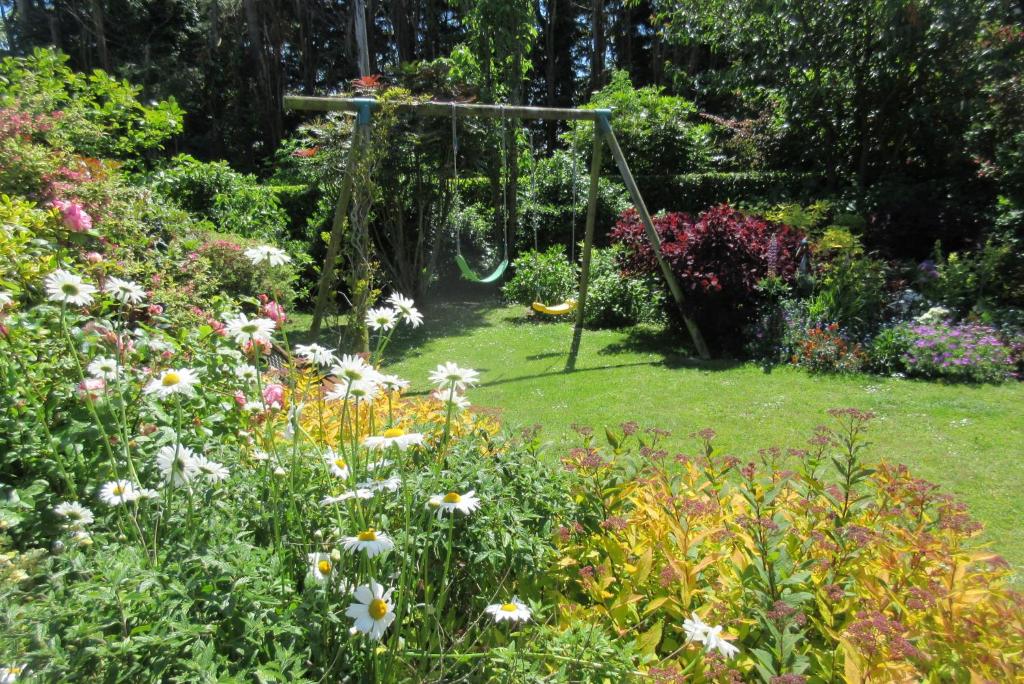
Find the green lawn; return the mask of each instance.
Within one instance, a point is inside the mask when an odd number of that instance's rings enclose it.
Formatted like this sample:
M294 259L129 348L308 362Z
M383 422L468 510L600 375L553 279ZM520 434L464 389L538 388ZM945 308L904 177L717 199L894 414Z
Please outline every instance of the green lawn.
M427 391L427 374L438 363L449 360L481 371L482 383L467 395L475 405L499 408L508 425L543 424L545 437L559 447L572 440L571 424L616 425L627 420L671 430L673 446L685 450L693 445L687 434L706 426L716 429L720 445L743 459L765 446L801 446L816 425L827 421L827 408L851 406L874 411L878 416L872 431L874 457L910 465L914 474L933 481L967 502L973 514L987 524L984 539L1018 568L1024 567L1024 383L1011 383L1000 386L963 386L869 376L814 376L786 366L765 374L758 366L722 361L700 364L656 330L585 331L575 372L563 372L572 333L571 322L535 322L522 307L510 307L477 296L474 301L436 303L425 307L427 323L416 331L403 330L386 354L389 370L413 382L412 392ZM293 343L309 320L300 318L293 323ZM321 336L321 343L334 345L330 329Z

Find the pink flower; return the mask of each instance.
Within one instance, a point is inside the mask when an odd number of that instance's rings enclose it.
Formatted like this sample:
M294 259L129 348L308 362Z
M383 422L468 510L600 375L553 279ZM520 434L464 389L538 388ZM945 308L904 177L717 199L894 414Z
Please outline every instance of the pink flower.
M93 251L85 253L84 257L87 262L91 264L97 264L103 262L103 257L100 253Z
M79 204L65 200L54 200L51 205L56 208L61 212L64 224L67 228L73 232L86 232L92 228L92 218Z
M244 407L247 402L246 396L240 389L234 393L233 397L236 404L241 407Z
M78 384L77 388L79 396L83 398L87 398L94 401L99 398L99 393L105 389L106 384L104 378L87 378Z
M262 312L265 317L276 322L278 329L286 322L287 316L284 309L279 303L272 301L267 301L262 308Z
M150 304L147 309L149 315L154 316L158 316L163 314L164 310L163 306L158 304Z
M250 339L243 344L242 349L243 353L252 357L258 347L261 354L268 355L274 350L269 342L257 341Z
M263 396L264 402L268 407L275 408L281 408L284 396L284 389L283 385L276 383L266 385L263 390Z

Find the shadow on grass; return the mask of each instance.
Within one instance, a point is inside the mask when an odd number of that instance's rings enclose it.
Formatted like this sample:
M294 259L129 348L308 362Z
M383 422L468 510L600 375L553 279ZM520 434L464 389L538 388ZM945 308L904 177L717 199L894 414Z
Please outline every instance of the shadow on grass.
M744 361L726 358L703 360L697 357L682 338L683 333L670 327L660 328L648 326L638 326L628 330L622 340L609 344L597 351L597 355L610 356L622 354L649 353L661 356L661 365L672 369L685 368L709 371L723 371L742 366Z

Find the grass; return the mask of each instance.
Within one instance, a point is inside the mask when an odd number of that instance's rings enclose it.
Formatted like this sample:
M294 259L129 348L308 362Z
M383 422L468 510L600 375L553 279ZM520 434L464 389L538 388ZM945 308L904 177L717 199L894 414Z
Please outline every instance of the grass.
M427 392L427 373L441 362L450 360L480 371L482 383L467 394L474 405L499 408L506 425L544 425L543 436L559 449L573 442L572 423L610 427L629 420L673 431L670 443L679 451L692 448L691 432L707 426L716 429L719 444L738 457L749 458L764 446L802 446L816 425L827 422L826 409L849 406L872 410L878 415L871 432L874 458L907 464L916 476L925 477L967 502L972 513L987 526L982 539L1019 569L1024 566L1024 497L1024 383L989 386L951 385L864 375L816 376L786 366L766 373L758 366L727 361L699 362L674 345L672 338L661 331L645 329L584 332L575 372L563 372L572 335L571 321L536 322L523 307L510 307L478 296L436 303L425 311L427 323L417 331L402 330L386 353L388 370L412 381L412 393ZM308 318L293 321L293 343L308 326ZM334 345L336 334L329 329L321 335L321 342Z

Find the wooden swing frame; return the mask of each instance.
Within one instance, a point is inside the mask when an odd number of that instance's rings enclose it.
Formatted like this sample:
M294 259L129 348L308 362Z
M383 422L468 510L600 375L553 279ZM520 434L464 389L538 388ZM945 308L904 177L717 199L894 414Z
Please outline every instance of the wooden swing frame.
M398 104L398 111L410 111L422 116L449 117L454 113L482 118L593 121L594 130L585 232L574 332L565 371L574 370L581 342L595 228L600 174L604 144L608 147L641 221L660 269L687 328L695 349L703 360L710 359L708 347L694 319L686 311L682 289L661 251L661 243L648 210L611 126L612 111L608 109L586 109L434 102L419 102ZM286 110L323 112L342 111L356 113L350 153L357 160L370 138L373 111L379 104L372 98L322 97L286 95L282 101ZM310 332L315 334L319 331L332 286L334 268L343 235L353 188L352 175L346 170L333 216L330 237L320 279Z

